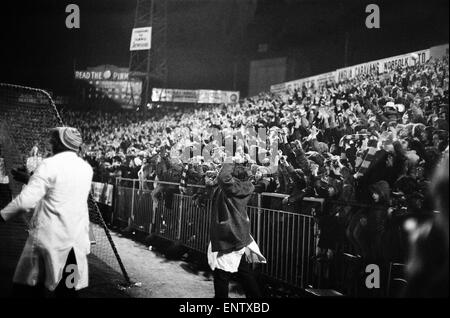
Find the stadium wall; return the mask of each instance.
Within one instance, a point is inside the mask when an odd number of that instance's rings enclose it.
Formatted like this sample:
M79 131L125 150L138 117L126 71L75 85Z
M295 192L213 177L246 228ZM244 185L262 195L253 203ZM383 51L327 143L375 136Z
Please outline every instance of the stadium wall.
M286 80L287 68L287 57L282 57L280 58L275 58L258 60L254 60L250 62L249 78L249 87L248 92L249 96L254 96L261 92L270 90L271 84L281 82Z

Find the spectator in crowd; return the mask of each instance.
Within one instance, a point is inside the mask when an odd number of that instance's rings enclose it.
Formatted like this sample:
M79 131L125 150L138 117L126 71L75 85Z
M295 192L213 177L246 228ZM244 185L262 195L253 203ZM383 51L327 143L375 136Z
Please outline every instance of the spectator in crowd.
M208 261L214 273L215 298L228 298L229 284L231 273L238 273L247 297L261 297L262 295L249 263L266 261L259 250L258 246L250 234L250 222L247 212L247 205L254 190L254 186L249 180L248 171L242 166L225 162L217 178L217 185L213 191L212 198L213 203L210 234L211 242L208 248Z
M233 148L250 153L258 142L278 143L280 153L272 153L277 159L268 166L263 156L270 151L256 145L257 158L245 159L251 165L255 192L273 192L287 196L285 200L264 198L263 207L300 211L303 196L326 198L325 212L318 218L321 229L321 243L326 254L332 255L333 241L345 233L358 253L378 257L381 252L378 247L364 248L364 242L377 242L381 232L388 231L385 226L403 212L385 213L398 201L408 212L417 212L431 209L432 200L426 191L434 170L448 144L448 92L449 56L441 58L387 69L385 73L364 73L335 82L322 83L317 87L309 84L278 94L262 93L231 105L207 105L195 108L173 109L161 107L154 111L124 112L83 112L67 111L62 115L69 124L79 128L86 137L85 157L90 161L96 172L96 179L113 183L116 176L134 178L157 179L163 175L175 183L180 181L182 168L181 154L190 147L206 151L210 156L191 162L187 174L191 183L206 184L207 175L218 175L221 165L225 135L240 134L247 137L247 143L239 149L237 140ZM268 130L267 138L255 137L248 132L263 128ZM376 206L362 214L361 205L374 204L374 195L379 197ZM173 192L173 188L156 187L154 195L163 190ZM217 129L222 135L218 138L207 129ZM372 190L376 184L388 191ZM364 241L359 236L363 234L369 237ZM427 218L429 213L422 213L421 218ZM340 233L333 233L337 227ZM405 200L396 199L404 196Z
M429 220L420 224L414 223L410 223L410 251L407 265L408 283L406 294L409 297L428 297L432 298L437 297L447 298L449 294L449 280L448 276L449 262L449 224L448 220L449 206L449 199L448 195L449 187L449 165L448 150L440 166L436 170L431 189L435 201L436 215Z

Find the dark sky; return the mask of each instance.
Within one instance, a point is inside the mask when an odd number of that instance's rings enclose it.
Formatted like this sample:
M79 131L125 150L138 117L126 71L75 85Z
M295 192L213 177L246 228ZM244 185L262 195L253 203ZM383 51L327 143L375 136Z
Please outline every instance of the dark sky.
M168 43L169 87L184 88L233 89L233 62L238 61L238 89L245 93L248 77L248 61L252 58L260 58L293 54L307 66L299 69L293 76L312 75L344 66L345 33L348 33L349 45L347 61L349 65L429 47L437 44L448 43L448 0L374 0L368 1L314 0L169 0ZM62 92L69 91L72 84L73 68L81 69L102 64L112 64L127 68L129 61L129 41L134 18L136 1L132 0L21 0L8 5L2 3L0 14L1 64L0 81L36 86ZM365 29L365 6L369 3L377 3L381 10L381 30ZM65 6L70 3L79 4L81 12L81 28L69 30L65 28ZM258 55L255 48L262 43L269 44L269 51Z

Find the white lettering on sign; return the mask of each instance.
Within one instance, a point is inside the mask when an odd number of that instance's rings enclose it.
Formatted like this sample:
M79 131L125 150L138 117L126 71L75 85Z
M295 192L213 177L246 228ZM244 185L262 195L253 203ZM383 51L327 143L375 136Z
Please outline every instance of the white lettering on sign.
M130 51L139 50L147 50L151 48L151 36L152 28L150 27L144 27L140 28L134 28L132 31L131 41L130 46Z
M334 82L339 82L345 79L351 79L362 74L382 74L394 68L401 68L426 63L431 58L438 59L448 54L448 44L445 44L427 49L391 57L385 58L335 70L327 74L323 74L282 83L273 84L270 88L271 92L283 95L288 91L301 88L304 85L308 87L311 83L316 84L320 87L325 81L323 79L328 77L328 81L332 81L333 74L335 74Z
M128 80L129 76L129 72L112 72L108 70L106 71L75 71L75 79L88 80L107 80L120 81L124 81Z

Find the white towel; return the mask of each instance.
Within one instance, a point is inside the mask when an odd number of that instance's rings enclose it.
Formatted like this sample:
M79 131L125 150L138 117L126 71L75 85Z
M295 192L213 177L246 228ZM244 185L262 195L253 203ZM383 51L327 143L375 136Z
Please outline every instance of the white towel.
M247 262L252 263L267 263L266 258L262 254L256 242L253 239L252 242L247 246L239 250L228 253L222 254L221 253L220 257L218 252L212 252L212 247L211 242L209 243L207 257L208 255L208 263L211 269L213 270L217 268L227 272L234 273L238 271L239 265L243 255L245 254Z

